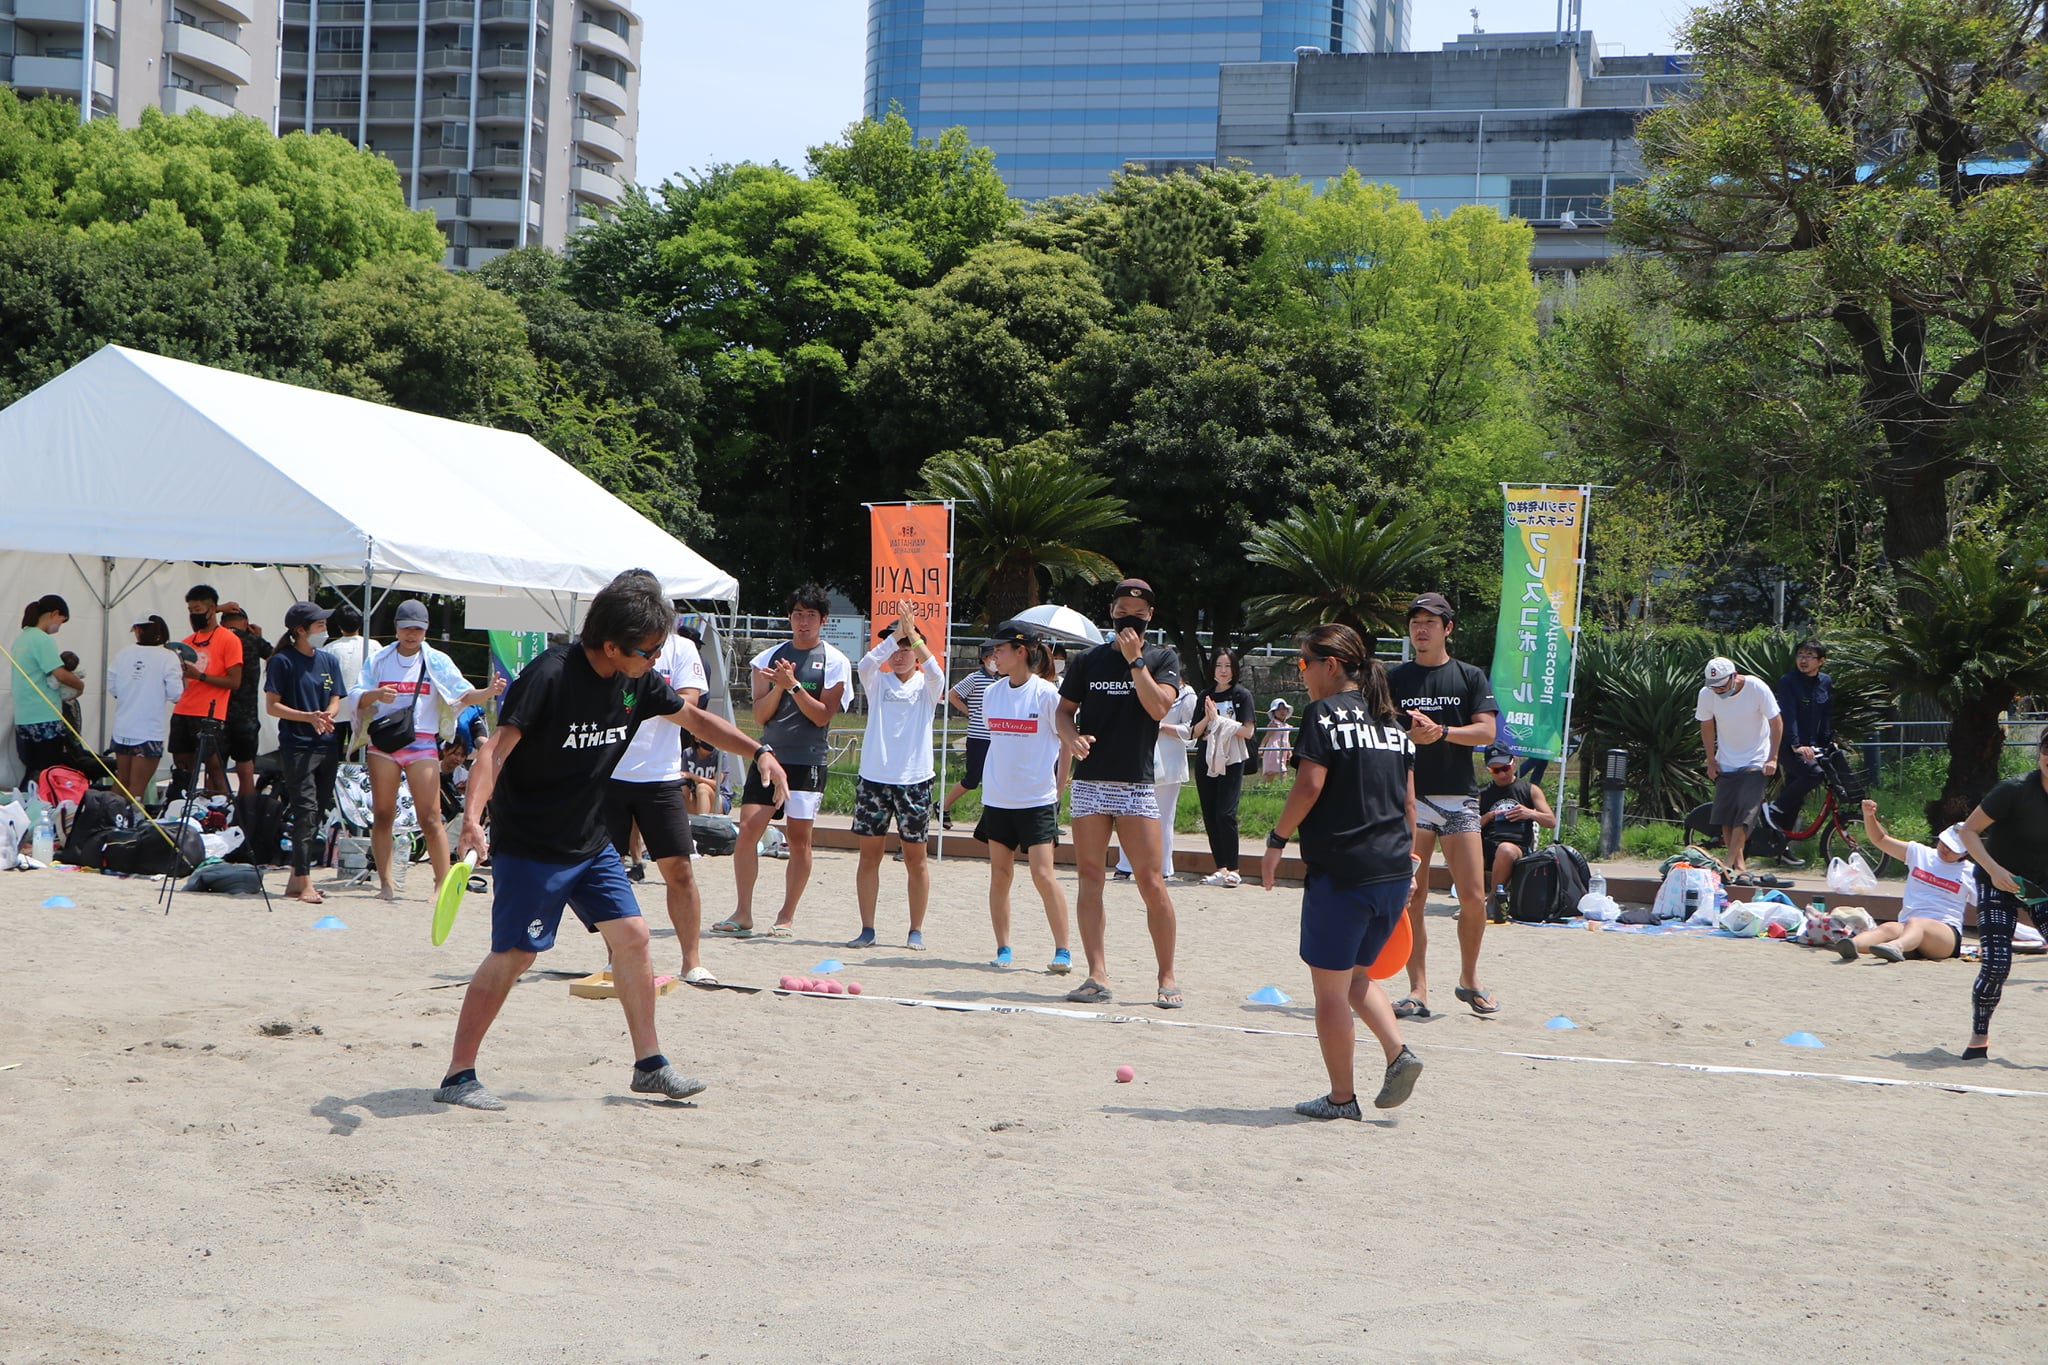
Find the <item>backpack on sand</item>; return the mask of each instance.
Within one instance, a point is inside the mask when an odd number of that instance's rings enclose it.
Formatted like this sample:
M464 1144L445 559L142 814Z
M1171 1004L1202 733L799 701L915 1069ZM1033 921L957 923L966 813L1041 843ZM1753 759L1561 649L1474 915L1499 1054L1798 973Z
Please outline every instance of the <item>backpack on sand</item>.
M1515 863L1509 884L1508 913L1512 920L1536 923L1554 922L1575 917L1580 899L1590 891L1590 871L1584 855L1568 845L1554 843L1537 852L1525 855Z

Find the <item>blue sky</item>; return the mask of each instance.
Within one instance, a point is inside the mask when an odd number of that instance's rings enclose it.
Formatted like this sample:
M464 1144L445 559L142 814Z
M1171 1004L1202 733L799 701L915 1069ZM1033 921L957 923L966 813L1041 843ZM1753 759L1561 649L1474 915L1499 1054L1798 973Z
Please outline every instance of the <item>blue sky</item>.
M643 0L646 32L637 178L652 185L666 176L723 162L776 160L800 170L807 146L830 140L862 113L867 5L862 0ZM1637 53L1673 51L1672 29L1692 6L1677 0L1584 0L1584 22L1605 51ZM1480 24L1490 32L1547 31L1555 26L1556 0L1479 0ZM1418 0L1411 40L1416 49L1432 49L1472 27L1469 1Z

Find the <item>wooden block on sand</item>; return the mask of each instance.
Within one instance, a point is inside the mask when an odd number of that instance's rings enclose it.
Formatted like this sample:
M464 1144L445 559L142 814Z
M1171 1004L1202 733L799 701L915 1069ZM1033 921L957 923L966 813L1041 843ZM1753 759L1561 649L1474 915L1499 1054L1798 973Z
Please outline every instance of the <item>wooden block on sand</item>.
M617 998L618 990L608 969L570 982L568 989L573 997L597 999ZM664 995L676 989L681 980L673 975L657 975L654 980L657 995Z

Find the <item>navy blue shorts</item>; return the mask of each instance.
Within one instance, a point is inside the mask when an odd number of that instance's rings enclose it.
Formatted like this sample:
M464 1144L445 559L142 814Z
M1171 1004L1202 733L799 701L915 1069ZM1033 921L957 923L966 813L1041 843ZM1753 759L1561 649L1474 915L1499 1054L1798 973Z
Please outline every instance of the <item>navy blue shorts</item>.
M641 916L619 856L608 845L601 855L573 864L551 863L500 854L493 855L492 952L543 952L553 947L564 907L570 908L592 933L603 922Z
M1342 972L1372 964L1388 941L1406 907L1409 883L1401 879L1350 886L1337 885L1327 877L1312 873L1306 879L1301 914L1300 957L1309 967Z

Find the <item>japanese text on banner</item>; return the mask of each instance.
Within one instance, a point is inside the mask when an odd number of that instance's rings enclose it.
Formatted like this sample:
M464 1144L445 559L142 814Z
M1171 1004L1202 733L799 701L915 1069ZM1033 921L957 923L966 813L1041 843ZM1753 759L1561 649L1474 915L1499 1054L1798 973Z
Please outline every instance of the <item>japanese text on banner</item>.
M871 642L908 605L920 632L942 643L948 630L951 605L950 560L950 512L944 503L871 506L871 577L870 608ZM933 647L943 653L943 643Z
M1491 679L1508 736L1518 756L1557 759L1564 757L1568 706L1572 686L1581 548L1587 496L1581 488L1504 488L1505 506L1502 592Z

